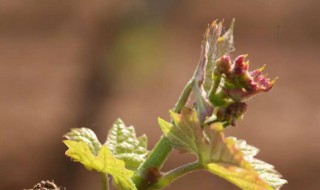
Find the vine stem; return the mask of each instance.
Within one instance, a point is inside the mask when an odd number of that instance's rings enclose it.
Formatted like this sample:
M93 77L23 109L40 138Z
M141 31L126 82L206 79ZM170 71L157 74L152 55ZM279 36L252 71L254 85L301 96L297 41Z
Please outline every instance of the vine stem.
M108 174L101 174L102 176L101 175L102 181L102 190L109 190L109 179Z
M193 76L186 85L183 90L178 100L173 109L173 111L177 113L181 112L182 108L184 107L188 100L192 91L193 86L195 79L195 77Z
M150 181L150 176L146 176L148 172L148 170L153 169L155 169L160 170L160 169L169 156L172 150L170 143L166 137L162 136L145 161L138 169L133 177L133 181L135 184L138 190L148 189L147 188L153 185ZM194 77L192 77L183 90L178 100L173 109L174 112L179 113L183 107L184 107L188 100L192 91L192 89L194 82Z
M152 186L148 189L160 189L165 187L172 183L175 179L176 180L184 175L185 175L194 171L198 170L203 169L203 167L198 161L196 162L190 163L179 167L166 173Z

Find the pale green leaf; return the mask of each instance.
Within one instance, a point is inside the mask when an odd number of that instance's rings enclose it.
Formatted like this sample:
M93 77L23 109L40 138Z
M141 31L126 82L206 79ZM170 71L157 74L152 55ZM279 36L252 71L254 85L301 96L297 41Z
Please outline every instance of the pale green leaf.
M87 128L73 128L72 130L63 136L69 140L71 140L81 142L85 142L89 147L91 151L96 156L101 147L102 146L98 139L96 135L91 129Z
M257 159L252 158L257 154L259 150L253 146L247 145L245 141L238 141L234 138L225 138L223 132L223 126L221 125L214 124L204 129L208 138L209 143L211 146L211 152L209 153L210 163L205 166L207 170L227 180L236 185L242 189L246 190L275 189L279 189L287 181L282 179L281 180L281 175L275 171L273 166Z
M197 116L197 114L190 109L186 108L182 108L182 112L186 114L178 114L170 110L170 114L174 122L174 125L160 118L159 117L158 122L164 134L169 140L174 148L182 152L189 152L198 155L200 151L200 147L202 138L202 130L200 125L192 125L192 123L199 123Z
M256 172L251 170L240 168L242 167L232 165L219 163L220 164L213 163L205 165L205 169L206 169L210 172L224 179L225 179L234 184L240 188L244 190L274 190L274 189L262 180L261 180Z
M282 175L278 172L275 170L274 166L258 159L254 158L254 157L259 151L259 149L251 145L249 145L243 140L238 140L235 138L233 138L236 142L239 149L241 150L244 155L244 159L250 164L259 175L260 178L276 189L280 189L283 185L287 183L287 180L283 179L281 179Z
M66 151L66 155L72 158L75 162L79 162L84 165L87 169L96 171L105 174L110 174L113 178L116 184L124 190L136 190L135 186L131 179L133 175L133 171L126 169L124 161L118 159L114 157L112 153L106 146L102 146L97 155L94 155L91 151L89 147L85 142L79 141L65 140L64 142L69 149Z
M255 147L249 146L242 141L237 141L233 138L225 138L223 132L224 128L222 123L216 122L208 126L202 127L199 121L195 110L187 108L183 108L180 114L172 112L170 112L174 124L172 124L161 119L159 119L159 123L165 135L169 140L173 147L181 151L188 152L196 155L205 169L229 181L242 189L249 190L271 190L278 189L286 181L279 178L279 174L274 170L272 166L261 161L253 158L253 157L258 151Z
M136 135L135 130L133 126L126 127L124 123L121 119L115 120L115 122L109 132L105 145L111 150L115 157L119 159L124 160L127 168L133 170L137 169L144 160L145 160L148 153L147 146L147 136L143 135L137 138Z

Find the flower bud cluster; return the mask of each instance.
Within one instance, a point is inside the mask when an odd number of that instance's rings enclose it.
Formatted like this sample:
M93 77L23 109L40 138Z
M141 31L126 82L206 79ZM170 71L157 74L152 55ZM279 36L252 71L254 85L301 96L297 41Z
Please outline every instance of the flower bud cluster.
M272 89L272 88L276 80L270 80L267 76L262 73L265 68L265 66L255 70L249 72L249 61L245 61L246 55L240 55L232 62L229 55L224 55L215 62L214 75L218 78L222 78L223 82L220 82L220 91L213 94L211 98L210 98L215 106L218 106L217 110L217 120L220 121L225 122L229 125L236 126L236 121L241 118L242 118L247 109L247 105L244 101L253 96L262 92L266 92Z
M247 104L243 102L235 102L228 105L229 106L219 108L217 115L218 121L225 122L229 125L236 126L236 121L242 118L245 113L247 109Z
M225 78L225 82L222 88L225 94L230 98L235 101L242 101L246 100L254 95L271 90L276 80L270 80L267 76L262 74L262 72L265 68L265 66L255 70L249 72L249 61L245 61L246 55L241 55L236 58L232 64L229 55L224 55L216 61L215 75L221 75Z

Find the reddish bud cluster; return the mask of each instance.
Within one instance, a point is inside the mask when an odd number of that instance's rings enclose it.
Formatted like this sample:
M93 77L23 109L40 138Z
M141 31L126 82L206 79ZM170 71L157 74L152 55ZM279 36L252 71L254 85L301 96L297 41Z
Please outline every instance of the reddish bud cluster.
M270 80L267 76L262 74L262 72L265 68L265 66L255 70L249 72L249 61L245 61L246 55L239 55L234 61L229 72L218 72L216 73L224 74L226 82L230 85L224 86L225 93L231 98L236 101L241 101L253 96L261 92L265 92L270 91L273 86L276 80ZM226 64L221 64L224 62L221 60L226 60L226 58L220 58L217 62L217 71L225 71L224 68L227 68Z
M235 126L236 126L236 121L242 117L246 111L247 109L247 104L243 102L235 102L230 104L226 107L224 107L220 108L217 114L217 117L219 121L224 121L229 123L230 125Z

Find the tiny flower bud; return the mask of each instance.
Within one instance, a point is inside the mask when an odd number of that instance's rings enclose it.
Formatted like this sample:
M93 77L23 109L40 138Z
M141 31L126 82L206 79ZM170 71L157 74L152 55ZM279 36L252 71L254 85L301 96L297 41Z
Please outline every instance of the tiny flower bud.
M265 75L259 75L256 79L255 81L257 85L256 89L262 91L266 92L270 90L271 90L271 89L275 83L277 79L276 77L274 80L270 81L270 78L266 78L268 77Z
M248 56L246 55L241 55L239 56L235 59L235 60L233 64L233 71L235 75L242 75L244 72L248 71L248 66L249 62L244 62L244 59Z
M215 73L217 75L225 74L226 75L230 72L231 68L231 61L229 55L225 55L221 56L216 62Z
M250 72L251 77L252 77L255 81L257 77L265 70L266 66L265 64L264 66L263 66L260 68Z
M226 122L230 123L232 126L236 126L236 121L242 118L245 113L247 109L247 104L243 102L237 102L230 104L224 108L220 108L217 114L217 117L219 121Z

